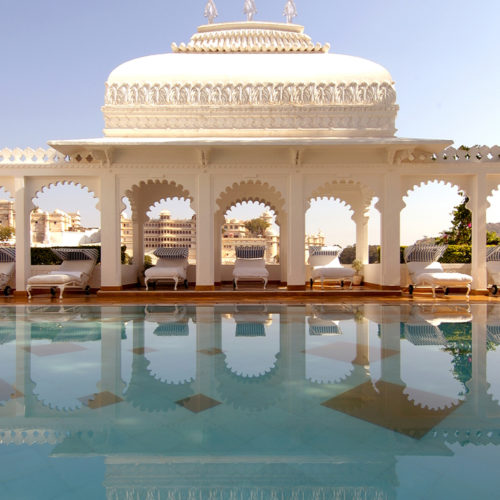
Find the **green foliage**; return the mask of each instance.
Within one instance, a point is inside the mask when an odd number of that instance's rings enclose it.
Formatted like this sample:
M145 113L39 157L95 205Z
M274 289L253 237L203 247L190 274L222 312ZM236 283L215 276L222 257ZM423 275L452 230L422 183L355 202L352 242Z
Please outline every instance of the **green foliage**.
M129 265L132 263L132 259L126 252L126 248L128 248L124 245L122 246L121 247L121 264L124 265Z
M455 207L453 211L452 227L448 231L444 231L437 239L436 242L440 244L458 245L463 244L471 244L472 228L472 213L466 206L469 200L469 198L462 193L460 194L463 198L460 204Z
M266 230L271 224L261 217L249 220L244 223L245 228L248 230L253 237L264 236Z
M149 268L153 267L153 264L152 259L150 255L145 255L144 258L144 270L146 270Z
M487 245L500 245L500 235L499 235L494 231L487 231Z
M356 245L349 245L344 248L339 258L340 262L343 264L352 264L356 257ZM380 246L376 245L369 245L369 263L375 263L380 262Z
M3 242L8 240L12 238L12 237L15 233L15 229L13 227L0 225L0 241Z
M57 265L61 264L62 260L57 257L52 251L50 247L31 247L31 265ZM97 249L99 253L97 262L100 262L101 249L100 245L87 245L84 247L76 246L52 247L55 248L93 248ZM124 251L125 247L122 247L122 254Z
M439 261L442 263L471 263L472 249L470 244L458 244L454 245L449 245L443 255Z

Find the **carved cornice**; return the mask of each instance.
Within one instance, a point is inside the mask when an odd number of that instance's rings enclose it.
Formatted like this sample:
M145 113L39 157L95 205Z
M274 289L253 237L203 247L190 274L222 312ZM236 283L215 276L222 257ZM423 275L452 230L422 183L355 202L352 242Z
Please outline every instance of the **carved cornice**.
M172 44L172 51L176 53L298 53L328 52L330 45L314 44L309 36L303 33L303 26L278 23L220 23L201 26L192 37L188 44Z
M295 106L288 106L272 109L262 106L211 108L209 113L201 114L199 108L187 106L158 109L152 114L147 108L125 107L104 108L105 132L107 136L127 136L174 137L186 135L200 137L218 135L228 136L249 135L262 135L264 130L267 137L277 133L292 137L309 136L313 130L322 136L368 136L389 137L394 135L397 107L378 108L326 107L302 106L299 112Z
M396 104L396 91L390 82L370 83L363 82L327 83L284 83L230 84L153 84L106 84L105 106L122 106L126 105L141 106L273 106L293 105L342 106L362 105L367 106L391 106Z

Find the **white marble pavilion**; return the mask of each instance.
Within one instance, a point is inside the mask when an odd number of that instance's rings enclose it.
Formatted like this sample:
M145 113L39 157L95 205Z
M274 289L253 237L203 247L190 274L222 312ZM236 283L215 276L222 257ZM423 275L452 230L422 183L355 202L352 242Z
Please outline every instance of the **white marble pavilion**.
M210 290L224 279L221 263L220 233L226 211L239 201L263 202L275 212L281 235L281 257L275 276L291 290L305 288L306 268L304 255L305 215L311 200L322 196L342 200L354 213L357 258L368 264L368 210L375 197L380 215L381 264L365 265L365 282L390 290L401 287L400 258L400 212L404 206L403 197L415 187L437 180L456 186L468 195L473 216L472 274L474 291L487 290L485 238L487 199L500 184L500 148L479 148L467 152L454 149L450 140L400 138L396 136L397 97L391 73L376 63L356 57L331 53L328 46L313 42L297 24L250 21L201 25L188 43L172 44L172 53L147 56L124 63L111 72L107 80L103 112L105 123L104 136L96 139L51 140L49 150L0 150L0 184L15 197L17 262L16 267L16 290L22 292L30 275L30 214L36 194L46 186L67 181L87 187L99 201L102 231L102 259L100 285L101 290L119 290L126 284L120 262L120 216L123 196L131 202L136 262L143 262L143 227L148 209L156 201L173 197L189 199L197 217L197 259L195 277L197 290Z

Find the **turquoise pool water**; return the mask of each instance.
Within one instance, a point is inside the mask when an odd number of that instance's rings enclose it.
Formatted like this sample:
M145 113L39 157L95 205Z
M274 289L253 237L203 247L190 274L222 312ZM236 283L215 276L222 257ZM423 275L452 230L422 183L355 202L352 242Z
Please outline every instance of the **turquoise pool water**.
M246 500L499 498L497 472L500 465L500 305L440 305L386 305L360 304L289 306L147 306L105 307L25 306L0 308L0 499Z

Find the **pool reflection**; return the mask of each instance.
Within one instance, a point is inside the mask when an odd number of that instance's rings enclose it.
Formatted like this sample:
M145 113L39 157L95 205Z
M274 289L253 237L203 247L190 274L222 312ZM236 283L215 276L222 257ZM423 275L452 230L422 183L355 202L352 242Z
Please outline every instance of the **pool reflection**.
M337 497L394 498L402 493L395 464L403 457L451 457L451 445L497 445L500 428L499 338L500 306L488 305L347 305L296 306L254 305L110 307L21 306L0 308L0 452L8 445L51 445L50 456L59 459L105 457L102 498L250 498L333 498Z

